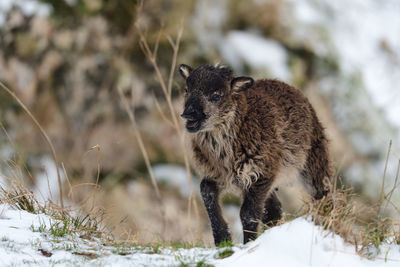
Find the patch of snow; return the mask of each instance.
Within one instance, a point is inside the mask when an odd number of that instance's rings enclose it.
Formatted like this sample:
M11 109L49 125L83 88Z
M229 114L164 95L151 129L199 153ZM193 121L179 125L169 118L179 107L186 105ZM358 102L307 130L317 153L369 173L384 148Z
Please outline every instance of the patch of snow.
M317 11L313 5L313 3L309 1L303 1L301 5L297 5L294 9L295 14L296 18L303 22L302 23L310 25L311 24L315 24L319 23L324 19L321 13L322 12ZM296 1L297 0L294 0L292 3Z
M342 0L340 1L327 1L328 5L334 11L336 15L331 25L332 37L341 58L339 61L344 72L350 73L356 71L361 71L363 82L373 102L377 107L382 108L388 120L398 128L400 128L400 118L399 114L400 98L400 94L397 86L400 76L400 2L389 0L384 4L377 0L347 1Z
M193 30L196 35L198 43L199 43L198 47L204 54L208 54L213 53L214 48L221 40L221 36L223 24L226 22L228 9L226 0L215 1L211 0L205 0L201 1L197 1L195 10L190 22L191 29Z
M298 27L302 29L302 35L311 38L315 33L310 25L319 25L324 28L333 44L338 57L341 70L344 74L349 75L356 73L360 73L363 84L370 95L373 104L382 109L388 121L400 129L400 95L397 85L400 78L400 15L400 2L395 0L382 1L372 0L355 0L351 1L341 0L334 1L292 0L286 0L294 9ZM315 40L311 44L315 47L319 43Z
M2 145L0 149L0 185L2 188L6 188L9 184L9 182L6 176L7 176L7 172L6 172L8 164L7 160L11 158L12 158L13 152L11 146L7 145Z
M377 258L373 259L362 258L355 253L354 246L345 243L341 237L325 230L302 218L296 220L268 230L262 234L259 238L240 249L230 257L217 262L217 266L227 266L231 267L240 266L274 266L307 267L311 266L320 267L341 267L345 266L360 267L365 267L369 266L378 267L382 266L387 267L399 266L400 262L400 246L383 246Z
M225 60L235 69L241 69L244 63L257 70L258 69L269 72L272 78L278 78L285 81L290 81L291 75L287 65L288 63L286 51L283 46L276 41L251 32L239 31L229 31L220 44L220 50Z
M6 19L6 15L8 11L12 9L14 7L19 7L22 11L25 14L29 16L34 14L40 16L44 17L49 16L50 13L52 9L49 5L40 2L35 0L4 0L0 1L0 26L4 25Z
M232 237L232 241L235 243L241 243L243 240L243 231L242 224L240 218L240 207L236 205L233 205L229 204L224 206L222 209L223 211L224 217L227 221L230 228L231 235Z
M273 40L256 33L236 30L230 31L225 34L223 28L227 21L227 10L229 10L228 1L224 0L218 1L205 0L197 2L194 14L191 19L190 24L191 28L196 36L198 44L198 49L204 54L221 55L222 59L232 66L236 71L242 71L245 63L257 71L263 72L267 71L273 78L278 78L287 81L291 80L291 74L287 65L287 55L285 49L277 42Z
M186 168L178 165L166 164L159 164L152 167L155 178L158 182L163 182L178 189L182 196L189 197L191 191L189 178L187 172ZM193 184L194 190L197 196L200 197L199 187L199 183L197 178L193 177Z
M33 192L37 198L40 203L44 203L49 200L55 203L59 203L59 187L56 167L54 162L52 158L45 156L40 159L40 165L43 169L43 171L35 175L35 185L33 189ZM59 170L60 171L61 181L64 185L66 178L63 171Z

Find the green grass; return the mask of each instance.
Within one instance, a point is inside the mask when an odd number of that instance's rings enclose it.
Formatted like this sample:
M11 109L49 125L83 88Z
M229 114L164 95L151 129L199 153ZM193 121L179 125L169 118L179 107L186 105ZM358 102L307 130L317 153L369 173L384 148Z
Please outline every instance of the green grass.
M32 193L25 189L20 186L16 186L11 190L7 191L2 187L0 187L0 203L7 203L11 205L20 210L24 210L29 212L32 213L37 213L37 209L38 203L36 199L34 197ZM7 201L9 200L13 200L11 202Z
M228 249L223 250L218 253L217 259L223 259L231 256L234 252L232 249L228 248Z
M72 232L68 224L63 222L58 221L53 223L52 223L49 230L51 235L55 237L63 237L66 235L72 234Z
M36 227L32 224L30 228L33 232L47 233L47 232L52 236L57 238L66 236L67 235L71 235L74 233L73 229L75 229L70 220L65 219L61 221L56 220L52 221L50 221L50 226L47 226L44 222L40 222L40 226Z
M232 247L235 245L230 241L224 240L226 241L222 241L218 246L220 248Z
M195 266L198 267L212 267L215 265L207 264L204 260L200 260L202 261L197 262Z
M132 247L124 245L119 244L115 244L115 249L111 252L118 255L125 256L133 253L132 251Z
M42 223L37 227L36 227L32 224L30 227L30 228L32 231L33 232L37 232L44 233L46 230L46 225L43 223Z

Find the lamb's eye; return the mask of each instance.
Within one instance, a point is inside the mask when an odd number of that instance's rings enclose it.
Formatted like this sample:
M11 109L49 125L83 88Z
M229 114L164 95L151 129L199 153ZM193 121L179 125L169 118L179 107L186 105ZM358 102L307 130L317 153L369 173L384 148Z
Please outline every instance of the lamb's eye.
M215 93L211 96L210 100L213 102L216 102L220 100L222 96L220 94L216 93Z
M188 92L188 88L186 86L184 90L185 94L189 93Z

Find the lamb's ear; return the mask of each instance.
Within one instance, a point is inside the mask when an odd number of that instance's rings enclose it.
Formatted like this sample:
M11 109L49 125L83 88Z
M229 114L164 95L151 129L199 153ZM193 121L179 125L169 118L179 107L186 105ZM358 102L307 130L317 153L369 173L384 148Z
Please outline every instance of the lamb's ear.
M231 80L231 88L233 93L237 93L245 90L253 85L254 81L251 77L247 77L241 76L242 77L237 77Z
M182 77L186 80L189 76L192 70L193 69L189 66L185 64L181 64L179 67L179 71Z

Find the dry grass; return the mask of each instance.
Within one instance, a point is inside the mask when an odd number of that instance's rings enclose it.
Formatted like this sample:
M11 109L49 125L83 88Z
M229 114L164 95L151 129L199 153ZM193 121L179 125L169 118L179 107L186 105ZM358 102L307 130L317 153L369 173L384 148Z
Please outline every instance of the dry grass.
M320 200L312 201L308 198L303 202L303 206L293 214L284 213L283 218L276 224L280 225L290 221L298 217L310 217L315 224L322 226L323 229L334 233L340 236L347 242L354 245L355 251L359 256L370 258L376 257L382 244L396 244L400 246L400 209L391 200L392 195L399 185L400 161L398 161L397 170L393 186L386 194L383 188L385 183L387 166L389 159L391 147L391 142L390 142L386 159L379 199L374 203L362 196L356 193L352 187L345 186L340 177L335 177L333 181L330 185L330 193ZM263 225L263 229L271 228L271 226ZM389 205L393 208L390 212L388 209Z
M0 186L0 204L6 204L18 210L24 210L36 214L46 214L56 221L49 230L55 236L63 236L70 233L78 233L82 236L99 237L107 239L111 239L112 237L108 231L102 224L103 214L94 212L90 214L85 214L79 210L75 210L72 214L72 210L68 210L57 205L49 201L42 203L38 201L32 192L27 189L14 179L7 190Z
M371 248L379 249L382 244L400 244L400 222L394 220L392 216L383 214L380 211L381 201L369 204L354 192L353 188L347 188L343 186L336 188L336 185L332 185L332 193L320 200L309 203L309 208L307 214L311 214L315 224L320 225L325 229L333 232L343 237L345 241L355 245L355 251L362 256L371 256ZM382 199L390 202L389 198Z

